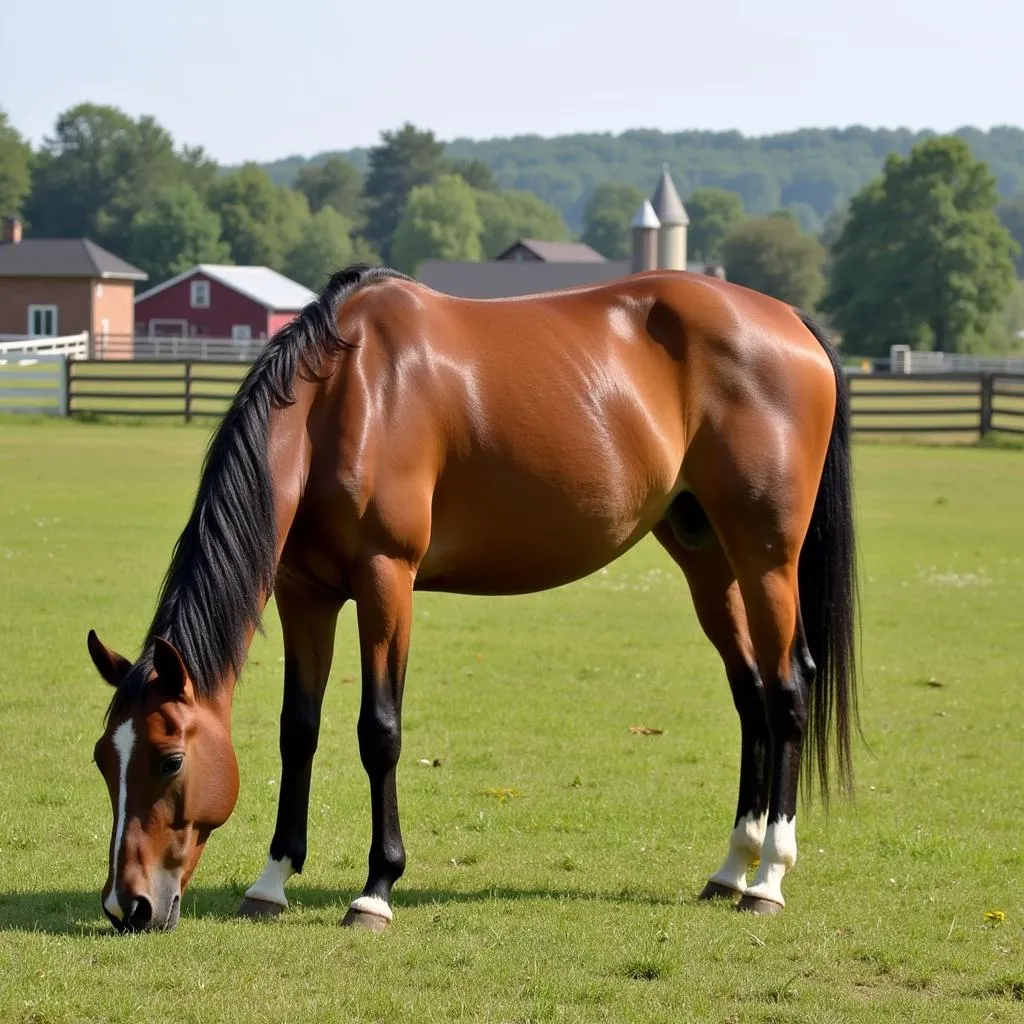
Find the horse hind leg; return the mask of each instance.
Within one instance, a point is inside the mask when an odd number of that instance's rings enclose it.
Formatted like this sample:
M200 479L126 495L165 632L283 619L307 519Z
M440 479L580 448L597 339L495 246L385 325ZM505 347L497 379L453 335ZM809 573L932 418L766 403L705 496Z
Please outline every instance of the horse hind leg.
M796 439L782 450L788 453L768 474L745 472L734 451L705 464L703 468L716 467L714 479L703 480L711 500L704 503L737 582L761 679L769 734L767 823L757 873L740 901L739 908L767 914L784 908L781 880L795 866L797 851L795 819L801 759L808 718L808 697L815 670L800 625L798 590L798 562L814 503L814 489L804 468L812 463Z
M687 492L675 501L664 521L655 528L654 535L685 574L700 625L722 659L740 724L741 742L739 784L736 810L726 858L720 868L711 876L701 895L701 899L735 898L746 893L747 874L759 860L766 827L769 785L768 756L770 741L762 687L737 581L719 542L696 498Z

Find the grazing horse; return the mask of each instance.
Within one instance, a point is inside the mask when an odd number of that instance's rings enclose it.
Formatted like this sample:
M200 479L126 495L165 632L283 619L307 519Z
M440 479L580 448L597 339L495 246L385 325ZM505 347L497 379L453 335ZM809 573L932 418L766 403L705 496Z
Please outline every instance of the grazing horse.
M658 270L591 287L505 300L473 301L443 295L387 268L358 266L335 274L321 294L267 344L244 379L208 448L192 513L176 544L141 655L134 663L88 636L90 658L115 691L94 756L110 793L114 817L102 906L117 930L171 928L210 832L229 819L240 785L230 730L233 691L266 603L274 595L284 634L280 804L266 867L240 906L240 914L274 914L287 907L284 884L305 862L311 771L340 608L355 601L363 678L357 738L370 789L372 826L367 882L344 921L379 931L392 919L392 888L405 867L396 785L403 694L415 589L496 596L541 591L593 574L651 532L685 573L700 624L722 658L741 726L739 797L727 856L701 895L739 898L739 908L768 913L784 906L781 882L796 861L795 813L802 755L816 765L824 797L832 766L850 783L850 726L856 715L853 650L855 579L847 396L837 356L813 322L779 301L709 276Z

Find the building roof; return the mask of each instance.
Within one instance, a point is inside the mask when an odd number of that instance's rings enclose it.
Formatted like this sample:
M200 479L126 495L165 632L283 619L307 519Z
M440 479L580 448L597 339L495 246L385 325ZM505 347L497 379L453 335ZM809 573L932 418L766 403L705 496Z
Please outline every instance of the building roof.
M137 303L163 291L199 273L256 302L271 311L288 311L299 310L317 298L316 293L276 271L264 266L244 266L200 264L135 297Z
M31 238L17 242L0 244L0 277L25 277L146 280L146 273L87 239L37 239Z
M478 262L465 262L430 259L421 264L417 277L422 283L435 290L452 296L475 299L499 298L528 295L603 283L629 276L632 272L631 261L605 261L601 263L559 263L498 261ZM692 273L704 273L704 264L689 262L686 269Z
M656 229L660 227L660 221L650 201L646 199L643 204L638 210L631 223L631 227L636 228Z
M605 257L588 245L581 242L549 241L530 239L521 239L494 258L498 261L507 260L507 254L520 246L527 249L543 262L556 263L578 262L591 263L605 262Z
M653 209L659 220L661 225L685 225L689 224L689 218L669 173L667 164L663 164L662 174L651 198Z
M514 262L510 261L466 262L438 260L425 260L417 276L422 283L435 290L454 296L479 299L517 296L576 287L609 281L630 274L629 261L577 262Z

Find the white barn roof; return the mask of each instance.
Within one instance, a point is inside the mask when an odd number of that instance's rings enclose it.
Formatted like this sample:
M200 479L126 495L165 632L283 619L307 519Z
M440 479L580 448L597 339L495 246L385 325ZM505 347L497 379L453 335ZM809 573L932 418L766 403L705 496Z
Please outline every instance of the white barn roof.
M199 264L194 267L137 296L135 302L144 300L197 274L201 274L249 298L272 311L288 311L301 309L317 297L315 293L304 286L265 266L244 266Z

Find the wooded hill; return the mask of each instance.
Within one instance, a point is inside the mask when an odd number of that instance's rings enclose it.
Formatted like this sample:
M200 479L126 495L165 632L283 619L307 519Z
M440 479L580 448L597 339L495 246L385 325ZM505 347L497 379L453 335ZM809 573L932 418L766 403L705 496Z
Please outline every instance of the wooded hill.
M736 132L667 132L639 129L617 134L577 134L546 138L530 135L483 140L457 139L445 144L445 155L452 160L480 160L491 166L501 187L528 190L559 209L572 231L581 230L585 204L594 187L605 182L631 184L648 193L666 161L684 199L696 188L709 185L739 193L748 213L758 215L788 207L807 231L820 232L825 218L881 172L885 157L892 152L906 156L917 143L935 136L934 132L855 127L841 129L802 129L795 132L751 138ZM1000 127L986 132L966 127L953 133L968 143L975 157L989 164L1004 197L1024 192L1024 128ZM277 183L292 185L301 166L324 163L331 156L343 156L365 174L368 168L368 148L320 153L309 159L294 156L262 165Z

